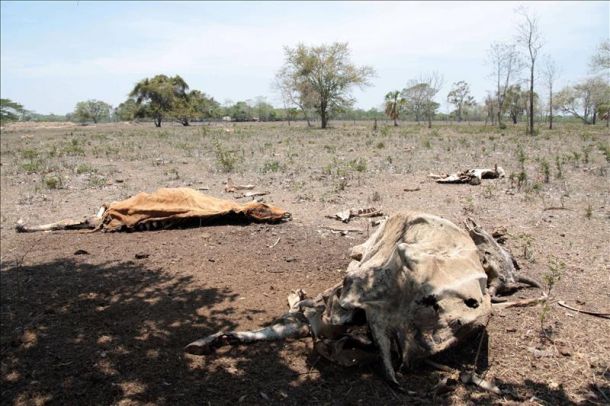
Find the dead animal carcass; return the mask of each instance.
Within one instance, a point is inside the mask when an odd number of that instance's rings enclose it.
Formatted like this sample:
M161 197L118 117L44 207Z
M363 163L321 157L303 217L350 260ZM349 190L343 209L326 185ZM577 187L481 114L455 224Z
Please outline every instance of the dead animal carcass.
M19 220L15 231L25 232L81 229L88 229L109 231L132 230L146 230L172 227L180 224L197 222L201 224L211 220L220 219L271 222L277 222L290 218L289 213L276 207L254 201L243 204L233 201L216 198L189 188L161 188L153 193L140 193L127 199L102 206L97 216L88 217L81 220L66 220L38 226L28 226Z
M480 185L482 179L496 179L505 177L505 173L504 169L496 165L493 169L481 169L477 168L473 169L468 169L458 173L438 175L439 174L430 174L429 177L435 179L437 183L467 183L473 185Z
M427 357L451 347L476 331L485 327L491 315L491 298L488 286L488 278L481 264L477 247L467 232L447 220L431 215L406 211L392 216L363 244L352 248L352 261L342 282L313 299L306 299L301 291L294 292L289 298L290 311L269 327L249 332L220 332L189 344L185 351L196 354L206 354L223 345L296 337L313 336L319 353L343 365L351 365L372 354L381 356L387 380L397 384L394 361L398 361L396 367L407 366L410 360Z

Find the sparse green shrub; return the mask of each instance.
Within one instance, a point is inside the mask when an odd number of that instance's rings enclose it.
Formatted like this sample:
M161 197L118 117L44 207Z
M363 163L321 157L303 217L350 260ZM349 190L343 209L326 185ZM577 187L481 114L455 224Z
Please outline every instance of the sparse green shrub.
M235 151L232 151L225 149L219 140L215 140L214 144L216 159L218 165L222 171L227 173L232 172L236 169L239 159Z
M43 180L44 185L49 189L57 189L61 188L62 184L61 177L57 175L51 174L44 177Z
M80 163L76 168L76 173L78 174L91 173L95 173L96 171L97 170L90 165L86 163Z
M585 216L587 219L591 219L593 213L593 209L591 204L589 203L585 210Z
M563 162L562 158L558 155L556 155L555 160L556 168L557 172L556 173L556 177L557 179L561 179L563 177L563 173L562 169L563 167Z
M543 157L540 161L540 170L543 176L544 182L545 183L549 183L550 179L550 167L548 161L544 158Z
M365 159L363 158L358 158L349 162L349 167L354 170L358 172L365 172L367 169L367 163Z
M275 172L279 172L282 168L282 167L279 161L275 160L271 161L266 161L263 166L261 170L262 173Z
M79 140L75 138L73 138L62 150L63 154L70 156L81 156L85 155L85 151L80 144Z
M376 144L376 148L378 149L382 149L385 148L385 144L382 142L380 142Z
M604 155L607 162L610 163L610 144L606 143L607 144L602 143L598 143L598 148L603 155Z

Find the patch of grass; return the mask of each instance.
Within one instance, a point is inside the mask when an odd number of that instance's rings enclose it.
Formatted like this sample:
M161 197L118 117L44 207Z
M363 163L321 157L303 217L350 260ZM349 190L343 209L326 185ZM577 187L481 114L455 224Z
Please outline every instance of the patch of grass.
M587 219L591 219L592 218L593 210L592 205L589 203L585 210L585 216Z
M107 184L107 180L103 177L98 175L94 175L89 178L88 183L89 187L91 187L96 188L105 186Z
M75 138L74 138L62 148L62 153L69 156L83 156L85 155L85 151L84 149L80 144L79 140Z
M378 149L382 149L386 147L385 146L384 142L378 142L375 147Z
M275 160L271 160L273 161L266 161L261 169L261 172L264 173L275 172L273 173L278 172L282 170L282 166L279 161Z
M358 158L349 162L348 166L352 169L358 172L366 172L367 168L367 163L365 159L363 158Z
M546 159L542 158L539 162L540 162L540 171L543 176L544 182L545 183L549 183L550 179L550 167L548 162Z
M90 173L94 173L98 171L90 165L86 163L80 163L76 168L76 173L79 174Z
M43 183L46 188L51 189L58 189L62 187L62 181L60 175L51 174L46 176L43 179Z
M215 150L216 162L221 171L227 173L234 172L239 162L239 157L235 151L225 149L222 144L219 140L215 140L213 145Z
M608 143L600 143L597 145L599 150L605 157L607 163L610 163L610 144Z

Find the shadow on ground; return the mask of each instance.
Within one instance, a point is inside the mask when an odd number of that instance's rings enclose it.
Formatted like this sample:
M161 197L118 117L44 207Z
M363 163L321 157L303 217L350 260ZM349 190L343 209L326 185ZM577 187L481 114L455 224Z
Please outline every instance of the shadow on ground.
M29 266L3 264L1 275L2 300L1 367L3 404L42 403L65 404L207 404L248 403L321 404L440 404L457 403L452 388L446 393L434 393L433 388L444 374L418 364L400 378L406 393L395 392L385 385L378 366L344 369L322 360L311 351L311 341L263 343L226 349L205 358L183 354L183 345L218 330L235 328L235 317L248 317L252 314L237 314L232 304L239 298L229 288L193 288L190 277L169 276L160 269L148 268L130 261L94 265L74 258L62 258L50 262ZM497 382L506 393L505 400L524 401L534 396L550 404L569 404L570 400L561 388L551 389L543 383L528 381L518 386ZM462 368L474 359L479 340L475 339L459 351L437 356L436 361ZM500 403L503 399L473 388L462 391L462 400L486 404ZM484 349L479 364L484 369L488 359ZM305 369L292 365L299 362L306 365Z

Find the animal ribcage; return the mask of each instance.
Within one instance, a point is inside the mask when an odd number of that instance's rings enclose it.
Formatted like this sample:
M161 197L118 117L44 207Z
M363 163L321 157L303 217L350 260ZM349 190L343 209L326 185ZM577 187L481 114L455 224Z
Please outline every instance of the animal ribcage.
M150 221L137 224L133 229L137 231L152 231L173 228L178 224L178 220L160 220L158 221Z

